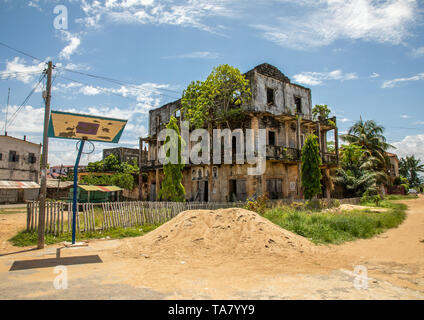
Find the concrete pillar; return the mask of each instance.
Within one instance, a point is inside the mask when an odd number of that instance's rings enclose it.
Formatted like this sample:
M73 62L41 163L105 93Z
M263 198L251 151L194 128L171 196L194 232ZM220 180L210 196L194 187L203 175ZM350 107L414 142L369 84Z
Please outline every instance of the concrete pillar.
M301 123L300 116L298 116L297 119L297 149L300 150L301 150Z
M289 147L289 122L287 121L285 121L285 147Z
M156 184L156 201L160 200L159 199L160 184L159 179L159 169L156 169L156 178L155 176Z

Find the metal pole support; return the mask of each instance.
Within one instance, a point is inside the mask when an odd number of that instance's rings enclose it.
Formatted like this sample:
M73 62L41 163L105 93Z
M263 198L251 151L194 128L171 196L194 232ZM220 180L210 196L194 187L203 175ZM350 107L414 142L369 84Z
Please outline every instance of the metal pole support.
M78 176L78 168L82 152L85 142L85 140L81 140L81 142L79 148L77 157L74 168L74 174L73 195L73 209L72 230L72 244L75 244L76 226L76 222L77 202L77 196Z

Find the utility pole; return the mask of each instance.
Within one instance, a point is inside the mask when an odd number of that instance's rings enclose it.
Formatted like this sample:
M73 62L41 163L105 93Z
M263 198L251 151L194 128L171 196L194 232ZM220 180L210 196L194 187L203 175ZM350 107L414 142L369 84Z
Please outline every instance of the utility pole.
M48 151L48 131L50 116L51 89L52 75L52 70L53 68L52 61L49 60L47 70L47 80L45 100L44 132L43 133L43 146L42 153L41 174L40 198L39 210L38 233L38 249L44 248L45 240L44 242L45 222L45 210L47 187L47 175Z

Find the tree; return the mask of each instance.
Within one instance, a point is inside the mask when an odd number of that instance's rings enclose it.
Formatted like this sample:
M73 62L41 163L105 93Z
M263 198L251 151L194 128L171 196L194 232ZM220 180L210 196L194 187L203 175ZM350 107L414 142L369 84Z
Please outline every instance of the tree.
M347 134L341 136L341 139L351 144L361 147L366 152L366 156L373 157L373 162L374 170L384 172L384 174L379 175L378 180L379 183L387 182L388 178L388 171L390 167L390 161L386 153L387 150L394 147L387 143L385 136L383 135L384 131L384 127L379 125L373 120L368 120L364 122L361 117L352 127L350 127Z
M312 113L314 120L324 120L328 118L331 111L327 105L315 105L312 110Z
M301 176L302 186L304 194L305 199L311 200L315 196L321 194L321 186L320 182L321 178L321 171L319 166L322 164L320 155L319 151L318 140L317 136L313 135L309 135L306 140L302 149L301 163Z
M230 121L242 117L241 104L250 100L251 94L249 86L249 82L241 72L237 68L224 64L214 68L205 81L196 81L191 82L183 93L181 102L184 119L190 121L190 124L196 128L201 128L210 123L214 122L220 124L225 124L230 127Z
M419 173L423 173L424 171L424 164L422 164L420 159L416 159L414 155L410 156L406 156L405 158L401 158L399 162L399 174L407 178L410 186L411 187L415 188L421 185L423 179L419 176Z
M375 170L377 159L369 155L369 153L360 146L353 144L348 145L343 145L340 151L340 166L336 172L336 176L333 178L334 182L344 187L347 196L357 197L362 196L365 192L370 195L378 194L378 182L387 178L384 171Z
M171 116L170 120L166 127L168 129L175 131L178 137L177 142L178 145L171 145L176 142L167 135L165 142L170 147L167 151L166 155L168 159L171 157L170 150L178 150L178 163L173 163L170 161L164 164L163 169L164 173L164 177L159 194L159 198L161 199L174 201L181 202L185 200L185 189L181 182L183 177L182 171L184 167L184 162L181 153L184 147L184 142L181 137L176 118Z

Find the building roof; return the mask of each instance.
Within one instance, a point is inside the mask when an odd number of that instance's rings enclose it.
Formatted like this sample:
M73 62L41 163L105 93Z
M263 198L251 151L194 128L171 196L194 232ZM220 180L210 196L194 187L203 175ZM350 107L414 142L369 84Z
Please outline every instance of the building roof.
M124 190L122 188L115 186L104 186L86 185L78 185L78 187L87 191L95 191L108 192L112 192Z
M0 135L0 138L7 139L8 139L21 142L26 143L33 145L38 146L41 148L41 144L39 143L35 143L25 140L10 136L2 135Z
M47 179L47 188L58 188L59 185L59 189L64 189L72 186L73 185L73 181L60 181L60 182L56 179Z
M38 189L41 187L36 182L30 181L14 181L2 180L4 181L0 181L0 189Z

